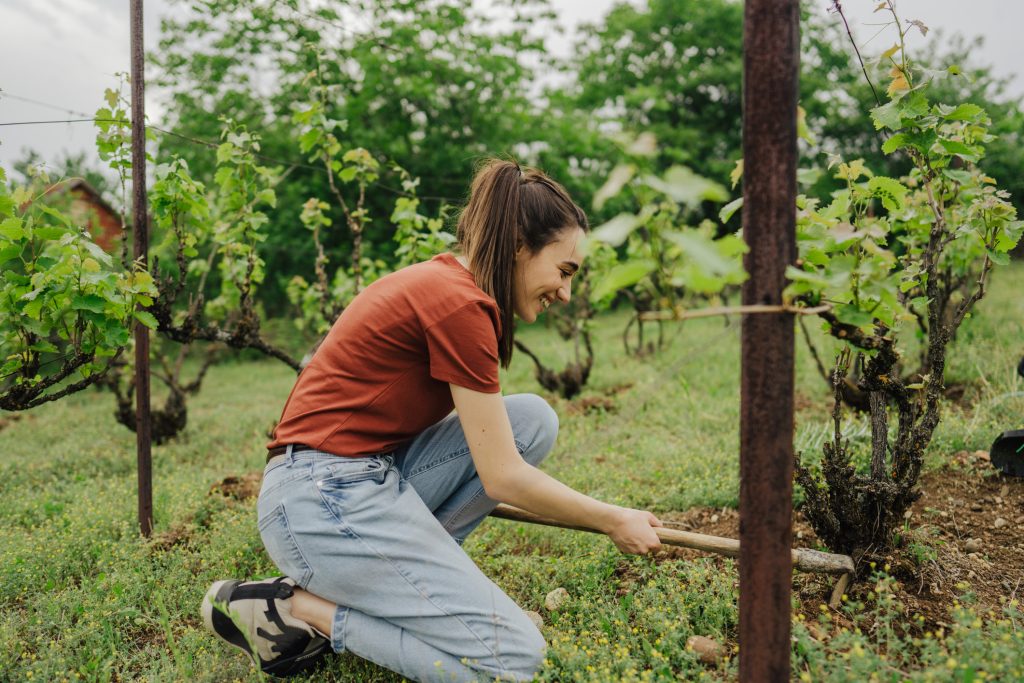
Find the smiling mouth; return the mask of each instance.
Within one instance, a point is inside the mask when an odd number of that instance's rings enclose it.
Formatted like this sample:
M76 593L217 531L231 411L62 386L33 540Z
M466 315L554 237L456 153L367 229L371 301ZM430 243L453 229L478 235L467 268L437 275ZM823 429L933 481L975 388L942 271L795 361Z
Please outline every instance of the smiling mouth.
M546 296L541 296L540 301L542 306L542 310L547 310L551 303L551 299Z

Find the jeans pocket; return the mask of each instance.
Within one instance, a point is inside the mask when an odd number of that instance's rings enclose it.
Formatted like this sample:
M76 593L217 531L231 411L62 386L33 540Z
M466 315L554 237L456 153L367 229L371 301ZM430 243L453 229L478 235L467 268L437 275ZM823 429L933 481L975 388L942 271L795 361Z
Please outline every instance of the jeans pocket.
M264 544L270 558L285 575L295 580L300 587L305 588L312 577L312 569L299 548L291 529L283 503L277 506L269 513L259 520L258 527Z
M313 473L313 478L320 489L337 489L353 483L369 480L375 480L378 484L383 482L391 465L391 456L366 456L355 458L346 458L342 460L325 464Z

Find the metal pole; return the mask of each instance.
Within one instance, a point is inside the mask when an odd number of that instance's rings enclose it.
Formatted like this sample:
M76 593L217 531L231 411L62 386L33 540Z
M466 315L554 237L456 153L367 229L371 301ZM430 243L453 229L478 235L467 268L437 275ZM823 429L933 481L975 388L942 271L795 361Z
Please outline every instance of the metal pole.
M143 0L130 0L131 50L131 94L133 213L134 267L148 269L148 231L146 181L144 82ZM140 532L147 537L152 533L152 488L150 400L149 341L148 327L135 322L135 376L138 485L138 513Z
M794 346L794 317L787 312L770 315L747 315L743 319L741 372L739 672L741 682L785 682L790 680L792 490ZM780 305L786 266L795 262L796 133L799 51L799 0L746 0L744 17L743 232L750 249L744 262L750 277L743 287L743 305Z

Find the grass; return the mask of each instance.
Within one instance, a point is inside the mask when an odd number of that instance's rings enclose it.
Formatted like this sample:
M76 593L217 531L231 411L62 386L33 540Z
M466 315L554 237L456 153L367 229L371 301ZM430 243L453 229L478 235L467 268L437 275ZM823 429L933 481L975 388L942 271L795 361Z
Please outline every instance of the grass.
M211 370L201 394L190 401L189 427L182 438L154 449L154 521L159 542L141 540L136 529L135 437L114 421L112 397L94 390L30 411L0 432L0 681L61 680L250 681L260 678L245 658L205 633L197 610L206 587L215 579L274 575L256 530L254 500L240 501L209 491L222 478L262 469L267 430L277 418L295 376L280 363L247 361L223 364ZM541 680L618 681L720 680L735 677L735 657L708 668L684 644L695 633L734 643L737 624L737 575L732 562L692 561L623 556L604 537L489 519L469 540L465 549L521 606L544 613L549 649ZM667 347L655 357L639 360L624 356L620 338L626 317L616 312L599 319L596 331L597 361L584 397L605 396L611 403L586 415L565 400L548 397L562 418L559 440L544 469L575 488L605 500L665 513L696 507L738 505L739 324L704 319L666 327ZM959 449L986 449L1000 431L1021 427L1024 402L1014 369L1024 349L1023 267L1015 266L997 273L990 293L957 341L946 377L969 383L969 406L947 405L927 460L931 468ZM803 408L798 411L796 444L811 458L827 436L829 392L797 335L797 389ZM337 657L319 671L318 681L395 681L398 677L350 657ZM540 324L522 330L522 339L551 363L570 352L553 331ZM502 380L506 393L538 390L529 360L519 355ZM572 598L555 614L543 609L545 593L561 585ZM868 445L863 417L847 417L856 444ZM946 660L924 658L919 674L946 672ZM980 662L1002 651L994 645L975 654ZM823 357L828 357L831 342L816 335ZM830 672L825 652L816 671ZM988 631L974 629L983 644Z

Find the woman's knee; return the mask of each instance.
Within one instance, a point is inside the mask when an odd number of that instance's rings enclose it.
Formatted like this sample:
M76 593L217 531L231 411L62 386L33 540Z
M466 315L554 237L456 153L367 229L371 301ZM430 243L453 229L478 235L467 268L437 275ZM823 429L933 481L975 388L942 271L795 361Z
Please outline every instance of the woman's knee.
M501 675L501 680L526 681L531 681L542 666L546 651L547 644L538 628L523 614L523 622L517 628L518 632L500 655L504 670Z
M557 437L559 426L558 415L545 399L535 394L517 394L506 397L506 403L517 444L522 447L524 459L537 466L551 450Z

